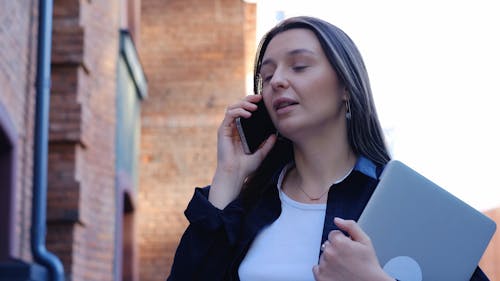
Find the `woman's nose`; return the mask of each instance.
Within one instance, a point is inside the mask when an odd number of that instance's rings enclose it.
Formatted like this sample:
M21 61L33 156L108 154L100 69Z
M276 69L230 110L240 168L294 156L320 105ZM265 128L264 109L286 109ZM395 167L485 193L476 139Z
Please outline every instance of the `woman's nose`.
M280 72L276 71L273 75L273 76L270 82L273 89L275 91L282 89L286 89L289 85L289 82L286 76L283 72Z

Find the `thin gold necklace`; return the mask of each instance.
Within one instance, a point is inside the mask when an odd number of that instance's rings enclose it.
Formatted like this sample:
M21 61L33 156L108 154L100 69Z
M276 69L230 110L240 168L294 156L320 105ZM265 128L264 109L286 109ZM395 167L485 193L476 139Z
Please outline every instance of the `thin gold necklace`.
M313 201L317 201L324 197L328 192L329 191L329 187L320 195L322 196L316 197L312 197L299 185L298 184L299 189L309 198L309 200Z
M312 201L317 201L324 197L328 192L331 186L330 186L318 197L313 197L308 194L301 186L302 185L297 185L302 192ZM345 175L333 183L332 185L335 184L342 182L345 178L347 178L350 173L352 172L353 168L351 168Z

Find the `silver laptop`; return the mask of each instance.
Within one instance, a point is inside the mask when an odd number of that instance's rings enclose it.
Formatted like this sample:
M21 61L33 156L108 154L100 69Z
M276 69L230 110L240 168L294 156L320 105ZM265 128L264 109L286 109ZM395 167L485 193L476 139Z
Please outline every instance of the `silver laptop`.
M388 163L381 176L380 181L358 222L364 231L370 236L380 263L386 272L396 279L407 281L433 281L438 280L445 281L450 280L454 281L469 280L478 264L496 229L496 224L489 218L457 198L399 161L393 160Z

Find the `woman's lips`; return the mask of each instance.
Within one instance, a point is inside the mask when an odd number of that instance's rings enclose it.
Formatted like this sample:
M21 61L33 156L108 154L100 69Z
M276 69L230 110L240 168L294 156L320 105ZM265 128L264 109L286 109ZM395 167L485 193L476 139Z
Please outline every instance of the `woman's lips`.
M277 114L282 114L287 113L294 108L293 107L293 106L299 104L295 100L287 98L279 98L274 101L273 102L273 107Z

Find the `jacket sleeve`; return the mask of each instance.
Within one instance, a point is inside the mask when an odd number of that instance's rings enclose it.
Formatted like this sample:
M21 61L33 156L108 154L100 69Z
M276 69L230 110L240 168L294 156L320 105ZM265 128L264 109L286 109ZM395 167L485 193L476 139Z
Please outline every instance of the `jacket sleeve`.
M184 233L177 248L170 274L168 281L200 280L210 275L211 280L222 280L227 269L240 228L243 214L243 209L240 200L237 199L221 210L212 205L208 200L209 187L203 188L196 188L193 197L187 207L185 214L190 224Z

